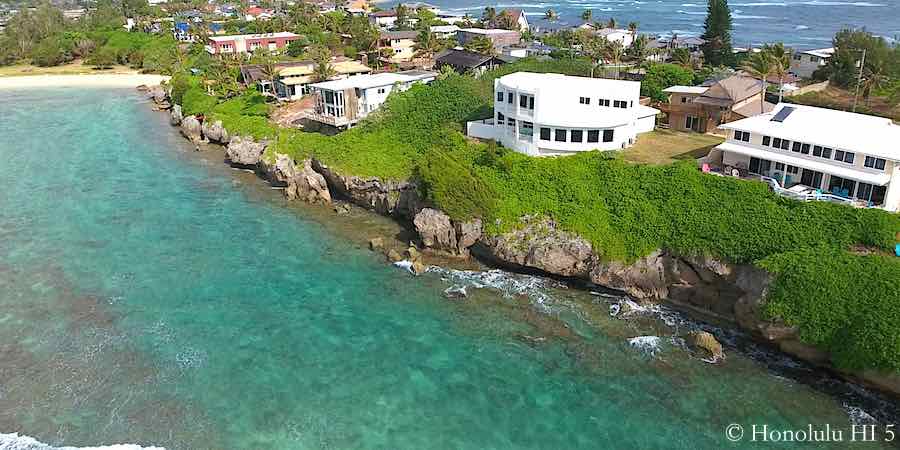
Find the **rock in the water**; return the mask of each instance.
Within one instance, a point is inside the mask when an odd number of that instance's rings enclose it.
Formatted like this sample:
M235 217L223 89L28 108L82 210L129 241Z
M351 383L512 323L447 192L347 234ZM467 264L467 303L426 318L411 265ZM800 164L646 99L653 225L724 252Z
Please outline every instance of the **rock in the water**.
M168 95L164 87L159 85L151 87L147 89L147 94L148 98L152 99L158 105L168 101Z
M304 160L303 166L298 166L291 157L283 154L276 154L276 162L272 171L272 179L277 183L285 186L284 194L289 199L300 199L310 203L331 203L332 199L324 177L313 170L309 160ZM336 212L341 212L336 204Z
M404 252L406 257L411 261L419 260L421 257L421 255L417 248L413 246L409 246Z
M376 251L380 250L384 248L384 242L383 238L379 237L374 237L376 238L371 238L369 241L369 246L370 250L375 251Z
M398 252L394 249L389 249L386 254L387 259L391 262L394 263L404 260L403 256Z
M202 126L199 120L194 116L188 116L181 121L180 128L182 135L189 139L192 142L196 144L202 142Z
M456 254L458 250L456 234L455 229L448 215L438 210L430 208L424 208L415 216L413 223L425 247Z
M181 106L176 104L171 108L170 113L170 124L174 126L180 125L183 119L183 116Z
M452 286L444 290L444 297L452 299L467 298L467 291L465 286Z
M716 361L721 360L725 356L722 346L711 333L704 331L693 331L689 337L689 343L694 347L702 350L708 353L709 356Z
M203 135L208 140L211 142L224 145L230 143L230 137L222 122L218 120L212 123L208 121L204 121L201 128Z
M349 214L352 210L350 204L349 204L345 202L339 202L334 205L333 210L339 215L345 215Z
M413 274L418 275L416 276L423 274L427 271L427 266L419 260L414 260L411 264L410 270L411 270Z
M232 137L226 149L226 157L232 164L240 166L255 166L259 163L267 144L264 142L260 143L256 142L250 137L244 137L236 136Z

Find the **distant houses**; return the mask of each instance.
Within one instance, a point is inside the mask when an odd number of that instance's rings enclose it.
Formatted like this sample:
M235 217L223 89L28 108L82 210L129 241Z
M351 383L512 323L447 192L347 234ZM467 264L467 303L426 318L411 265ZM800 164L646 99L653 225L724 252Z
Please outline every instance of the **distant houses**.
M668 115L669 127L674 130L706 133L715 131L719 125L770 111L775 106L763 100L764 95L762 82L752 77L736 75L720 80L710 80L699 86L673 86L663 90L668 95L668 102L659 106Z
M495 50L499 51L504 47L518 44L521 39L521 32L502 29L465 28L457 31L457 39L460 45L464 46L470 42L478 38L486 38L493 43Z
M379 48L385 50L388 55L386 58L388 63L399 63L411 61L415 55L415 51L414 47L418 33L415 31L388 31L380 33L379 40Z
M435 68L438 70L448 67L461 74L471 74L478 77L486 71L507 63L507 61L496 56L482 54L460 49L449 49L437 55L435 59Z
M900 210L900 143L900 127L889 119L829 109L798 105L779 104L769 112L726 124L721 127L728 133L727 141L715 148L722 156L722 165L727 169L744 171L768 178L777 192L794 198L839 200L843 199L858 206L873 206L896 212Z
M533 156L559 156L594 150L620 150L633 145L641 133L652 131L659 111L640 103L640 82L567 76L559 74L544 74L517 72L496 79L494 89L494 115L491 119L467 123L467 134L472 137L495 140L518 152Z
M386 100L391 93L397 91L405 91L417 83L430 83L436 79L437 73L428 71L414 70L401 72L361 75L338 80L312 84L308 88L315 98L315 110L307 114L307 119L339 128L350 128L379 108Z
M209 37L206 47L207 52L213 55L225 55L248 54L258 49L263 49L273 52L277 52L282 50L291 42L300 38L300 35L289 32L280 32L278 33L252 34L238 35L217 36Z

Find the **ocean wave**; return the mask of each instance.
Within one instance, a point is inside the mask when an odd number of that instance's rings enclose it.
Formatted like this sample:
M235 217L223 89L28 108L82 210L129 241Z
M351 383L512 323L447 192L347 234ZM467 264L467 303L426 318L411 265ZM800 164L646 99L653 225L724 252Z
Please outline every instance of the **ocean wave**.
M678 10L677 13L681 14L692 15L705 15L708 13L704 12L691 12L682 10Z
M452 285L480 289L487 288L500 292L504 298L527 297L533 305L543 312L550 312L554 299L545 291L549 288L562 286L558 283L548 279L527 275L515 274L497 269L485 271L474 271L450 269L432 265L427 272L437 274L445 281Z
M74 447L69 446L61 447L54 447L40 442L29 436L19 435L18 433L6 434L0 433L0 450L166 450L161 447L145 447L135 444L119 444L106 446Z
M848 405L846 402L842 405L847 412L852 425L869 425L876 424L877 420L871 415L861 408L860 407Z
M734 19L771 19L771 17L769 16L747 15L737 14L733 14L732 17Z
M795 28L795 30L799 30L797 31L809 29L811 27L804 25L796 25Z
M659 353L660 349L661 339L659 336L639 336L628 339L628 344L648 356L654 356Z

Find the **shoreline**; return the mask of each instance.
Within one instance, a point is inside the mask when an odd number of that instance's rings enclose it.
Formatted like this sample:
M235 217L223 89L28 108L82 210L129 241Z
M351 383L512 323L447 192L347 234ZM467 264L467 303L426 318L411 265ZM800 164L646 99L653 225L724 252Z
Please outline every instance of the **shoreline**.
M0 76L0 89L37 88L76 87L135 88L142 85L153 86L169 80L169 76L150 74L127 74L107 73L109 74L36 75L14 76Z

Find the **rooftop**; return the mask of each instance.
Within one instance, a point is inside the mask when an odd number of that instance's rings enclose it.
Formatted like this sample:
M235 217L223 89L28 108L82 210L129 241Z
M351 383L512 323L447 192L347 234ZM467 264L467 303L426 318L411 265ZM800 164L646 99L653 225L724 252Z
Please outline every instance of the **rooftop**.
M275 38L295 38L300 36L290 32L279 32L277 33L249 34L239 35L233 35L210 37L210 40L218 42L225 42L237 39L252 39Z
M821 49L804 51L801 53L828 59L834 54L835 50L834 48L825 48Z
M387 32L380 32L380 39L416 39L419 33L415 31L389 31Z
M478 53L465 50L449 49L436 57L436 62L440 64L448 64L459 67L475 68L488 61L489 61L495 57L488 55L483 55Z
M471 28L463 28L458 31L467 32L475 34L490 35L513 34L520 34L516 31L509 30L503 29L493 29Z
M706 86L687 86L675 85L677 86L672 86L663 90L664 93L694 94L703 94L710 88Z
M893 124L891 119L817 107L792 104L778 104L772 111L726 124L720 127L724 129L734 129L839 149L854 151L895 161L900 161L900 149L897 145L900 140L900 126ZM786 106L795 109L780 122L771 120Z
M437 76L435 72L416 70L392 73L383 73L367 75L361 75L339 80L317 83L311 86L332 91L341 91L347 89L366 89L383 86L388 86L397 83L405 83L433 78Z

